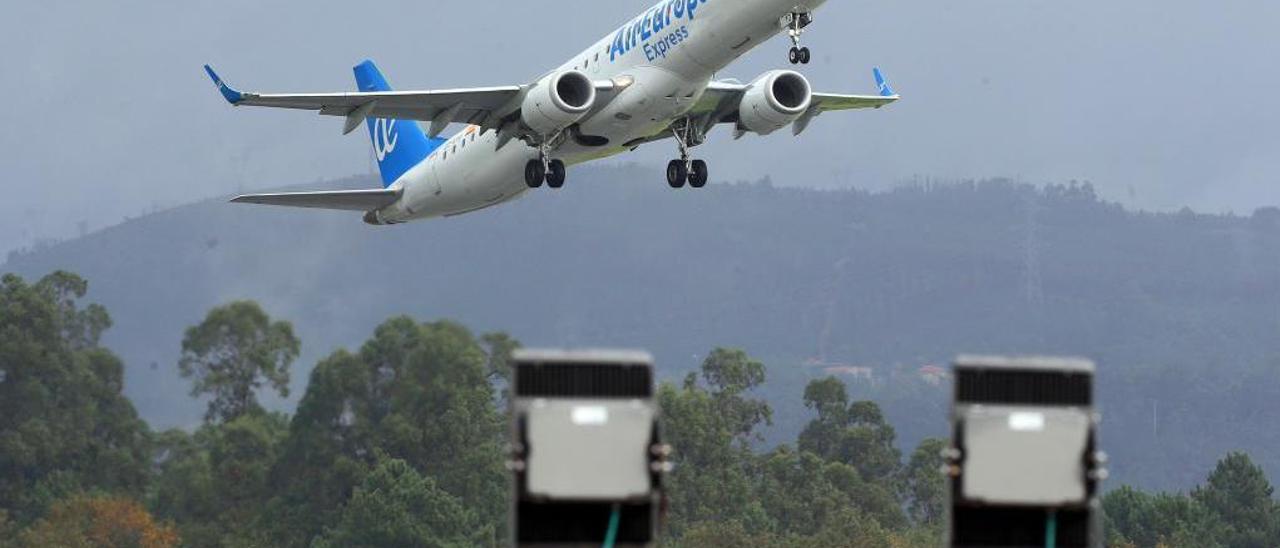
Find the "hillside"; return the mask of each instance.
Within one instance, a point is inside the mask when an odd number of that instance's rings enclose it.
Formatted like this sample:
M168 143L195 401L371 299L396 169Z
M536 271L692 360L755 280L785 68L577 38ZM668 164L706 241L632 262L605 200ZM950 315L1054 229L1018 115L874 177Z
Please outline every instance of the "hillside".
M357 344L390 314L457 319L477 329L508 331L527 345L642 347L654 352L668 378L689 370L714 346L739 346L769 361L769 396L778 410L772 440L791 439L808 414L795 403L806 380L830 370L844 375L859 396L882 401L906 446L926 435L945 435L946 382L937 387L918 376L917 369L963 352L1083 353L1101 366L1105 448L1112 452L1117 480L1152 488L1183 488L1199 480L1224 452L1248 449L1274 478L1280 475L1280 403L1280 336L1280 212L1268 209L1248 217L1134 213L1097 200L1088 187L1037 188L1002 181L905 188L885 193L807 191L755 183L713 185L699 192L668 190L656 171L624 167L577 169L566 191L536 193L514 204L460 218L392 227L366 227L357 215L236 206L213 200L152 214L76 240L10 256L1 270L34 278L54 269L71 269L91 281L90 299L108 306L116 322L104 341L128 362L127 393L154 426L196 423L203 407L188 398L175 366L182 331L215 305L238 297L257 299L275 316L294 322L305 348L293 378L302 387L312 363L335 348ZM347 180L335 186L368 187L369 181Z

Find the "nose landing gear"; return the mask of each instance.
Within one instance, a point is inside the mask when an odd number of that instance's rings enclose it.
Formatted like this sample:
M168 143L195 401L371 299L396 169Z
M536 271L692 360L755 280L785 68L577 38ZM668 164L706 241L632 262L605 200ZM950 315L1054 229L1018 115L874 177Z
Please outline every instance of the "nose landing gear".
M796 11L784 15L779 21L780 27L786 31L793 44L789 52L789 60L791 64L808 64L811 59L811 53L808 47L801 47L800 40L805 28L814 20L811 12L802 12Z
M789 53L789 60L791 64L809 64L811 57L811 53L808 47L792 47Z

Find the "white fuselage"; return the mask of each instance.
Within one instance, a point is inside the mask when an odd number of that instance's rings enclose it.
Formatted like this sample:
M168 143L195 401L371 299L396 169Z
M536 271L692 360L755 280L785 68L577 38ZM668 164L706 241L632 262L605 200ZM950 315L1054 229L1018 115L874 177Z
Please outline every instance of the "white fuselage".
M664 0L602 39L555 70L579 70L595 80L629 81L616 97L579 122L579 133L608 140L603 146L584 146L571 139L555 148L551 155L571 165L618 154L635 147L627 144L660 133L695 106L715 74L742 55L780 32L779 19L791 11L813 11L826 0ZM538 150L517 140L500 147L498 131L483 132L473 125L458 133L391 186L404 190L402 199L377 213L382 221L395 223L431 217L459 215L514 199L529 190L523 176L525 164L539 155Z

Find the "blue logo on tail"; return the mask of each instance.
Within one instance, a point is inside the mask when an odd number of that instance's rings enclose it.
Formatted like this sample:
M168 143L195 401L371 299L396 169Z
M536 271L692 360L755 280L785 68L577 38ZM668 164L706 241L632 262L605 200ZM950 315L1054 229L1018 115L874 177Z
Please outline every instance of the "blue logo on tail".
M436 149L444 143L445 139L429 139L415 121L408 121L380 118L369 118L366 122L380 171L384 187L389 187L408 171L423 161ZM366 60L353 68L359 91L364 92L391 91L391 87L372 61Z
M383 162L387 156L395 150L399 136L395 131L396 120L378 119L374 119L371 131L373 145L378 162Z

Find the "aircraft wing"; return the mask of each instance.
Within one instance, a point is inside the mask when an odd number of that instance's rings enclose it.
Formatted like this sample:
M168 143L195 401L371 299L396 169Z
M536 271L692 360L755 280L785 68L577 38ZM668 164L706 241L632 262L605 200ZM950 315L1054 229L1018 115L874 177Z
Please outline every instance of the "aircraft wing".
M230 201L234 203L240 203L320 209L359 211L369 211L381 209L392 204L400 198L402 191L389 189L376 189L372 190L353 190L241 195Z
M880 70L876 68L873 72L879 91L879 95L858 95L823 93L813 93L810 107L792 126L794 134L798 135L804 131L815 117L825 112L872 108L880 108L901 99L888 84ZM704 134L717 124L724 123L736 123L738 119L737 108L743 94L749 89L750 85L731 82L712 82L693 110L692 118L699 121ZM744 132L740 129L734 137L741 137Z
M227 85L207 64L205 70L228 102L236 106L252 106L316 111L320 114L345 117L344 134L353 131L368 118L385 118L430 122L429 136L435 137L451 123L458 123L479 125L486 130L499 128L503 122L518 112L529 86L507 86L415 91L348 92L330 93L293 93L275 94L242 92ZM595 82L598 92L609 92L615 90L615 84L608 80Z

